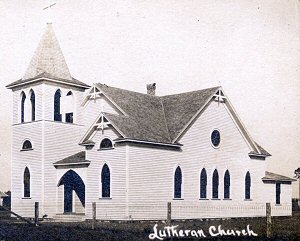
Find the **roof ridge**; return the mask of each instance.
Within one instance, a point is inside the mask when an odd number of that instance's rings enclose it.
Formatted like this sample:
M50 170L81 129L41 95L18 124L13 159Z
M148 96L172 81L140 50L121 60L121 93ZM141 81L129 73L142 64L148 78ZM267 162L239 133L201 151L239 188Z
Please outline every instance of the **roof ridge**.
M162 108L163 115L166 128L168 135L168 136L170 143L172 142L169 130L167 123L166 116L165 117L165 112L162 98L160 98L160 100Z
M202 89L191 91L183 92L174 94L170 94L161 96L159 97L166 97L179 95L186 94L196 93L196 92L208 90L214 89L221 88L221 86L217 86L213 87Z

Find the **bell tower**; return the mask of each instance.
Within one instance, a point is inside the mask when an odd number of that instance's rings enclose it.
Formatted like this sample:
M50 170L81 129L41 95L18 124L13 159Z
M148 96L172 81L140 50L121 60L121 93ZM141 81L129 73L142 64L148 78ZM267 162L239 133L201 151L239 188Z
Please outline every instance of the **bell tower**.
M44 209L44 203L52 200L56 193L56 169L53 165L53 163L83 149L78 144L83 134L84 127L81 103L85 90L89 88L88 85L72 77L54 32L52 24L48 23L45 31L25 73L22 78L6 86L13 91L13 120L12 163L12 210L26 217L32 217L33 213L34 202L39 202L41 209L41 215L45 214L49 215L54 214L56 210L48 210ZM23 148L29 146L31 148ZM46 205L50 207L54 205Z

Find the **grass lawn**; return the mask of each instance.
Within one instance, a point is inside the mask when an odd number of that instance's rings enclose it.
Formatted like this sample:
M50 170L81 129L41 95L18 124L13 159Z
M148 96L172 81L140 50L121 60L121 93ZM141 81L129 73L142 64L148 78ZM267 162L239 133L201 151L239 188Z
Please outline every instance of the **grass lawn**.
M133 223L124 222L120 223L116 222L97 222L96 229L92 231L90 222L76 223L63 223L43 222L40 226L36 227L23 223L17 223L10 221L0 219L0 240L31 241L56 240L87 241L110 240L125 240L132 241L149 240L149 234L153 232L153 226L158 223L158 229L163 229L167 224L160 222L131 222ZM203 230L207 237L195 238L183 238L163 239L166 240L251 240L266 240L266 218L242 218L244 219L212 220L206 220L202 221L198 220L188 221L173 221L171 225L178 225L177 230ZM271 240L300 240L300 212L294 213L292 217L272 217L272 230L273 234ZM212 238L208 231L210 226L216 226L217 229L220 224L222 229L239 230L245 229L247 225L259 236L255 237L245 237L237 238L237 236L218 236L218 238Z

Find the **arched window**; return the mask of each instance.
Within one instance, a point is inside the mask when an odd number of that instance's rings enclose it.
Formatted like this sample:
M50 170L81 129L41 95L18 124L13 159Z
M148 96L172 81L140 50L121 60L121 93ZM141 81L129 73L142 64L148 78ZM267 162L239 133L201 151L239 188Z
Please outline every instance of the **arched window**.
M22 90L21 97L21 123L25 122L24 121L25 109L25 104L26 96L24 92Z
M104 165L102 169L101 176L102 192L102 197L110 197L110 172L109 168L107 164L104 164Z
M250 191L251 187L251 179L249 171L246 173L245 180L245 199L250 199L251 197L251 189Z
M200 198L207 198L207 174L205 168L203 168L200 175Z
M215 169L213 173L212 182L212 198L218 199L216 198L218 198L218 194L219 178L218 171Z
M33 90L32 89L30 97L31 107L31 120L34 121L35 121L35 94Z
M23 143L22 148L22 150L31 150L32 148L32 144L29 140L25 140Z
M66 112L65 115L65 121L68 123L73 123L73 121L74 113L73 115L74 107L73 95L72 91L68 91L68 92L65 99L64 103L65 111Z
M182 196L182 175L181 168L178 166L175 171L174 178L174 198L181 198Z
M229 199L230 197L230 174L228 170L227 169L224 175L224 199Z
M60 100L61 96L61 92L62 91L58 90L55 92L54 99L54 121L62 121L62 116L60 112L61 101Z
M113 144L111 140L109 138L105 138L101 141L100 145L100 149L109 149L113 148Z
M24 171L23 183L24 189L24 197L30 197L30 173L28 167L26 167Z

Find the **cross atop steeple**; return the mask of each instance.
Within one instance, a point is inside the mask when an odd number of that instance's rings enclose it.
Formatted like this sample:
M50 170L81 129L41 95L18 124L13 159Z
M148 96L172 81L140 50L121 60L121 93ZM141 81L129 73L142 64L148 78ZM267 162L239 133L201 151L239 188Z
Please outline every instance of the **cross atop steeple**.
M49 4L45 7L44 6L43 10L46 10L48 19L47 18L47 23L52 23L53 19L52 12L52 8L55 4L56 6L56 3L51 3L51 0L49 0Z

